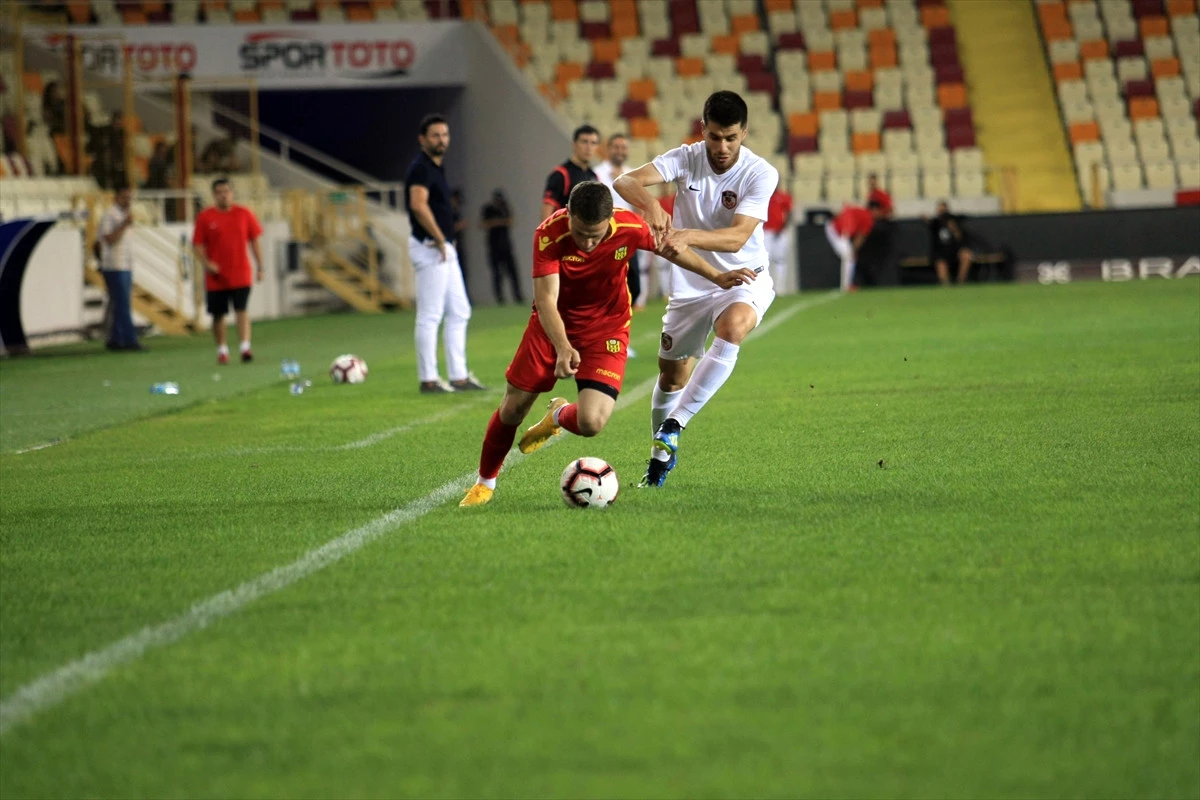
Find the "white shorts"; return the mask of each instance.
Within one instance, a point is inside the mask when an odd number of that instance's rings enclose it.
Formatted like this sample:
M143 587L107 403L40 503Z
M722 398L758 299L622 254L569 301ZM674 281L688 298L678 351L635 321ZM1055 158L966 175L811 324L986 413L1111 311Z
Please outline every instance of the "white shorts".
M756 328L762 320L776 295L768 274L763 272L754 283L699 297L682 299L670 298L664 317L659 352L660 359L679 360L693 357L698 358L704 354L707 339L718 317L734 303L749 304L757 314Z

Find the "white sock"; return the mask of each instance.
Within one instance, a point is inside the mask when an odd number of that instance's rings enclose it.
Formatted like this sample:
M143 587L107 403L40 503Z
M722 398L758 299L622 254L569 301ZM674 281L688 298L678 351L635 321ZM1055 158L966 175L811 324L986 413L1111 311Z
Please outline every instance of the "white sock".
M490 489L495 490L497 483L497 478L485 478L480 476L477 481L478 483L483 485Z
M692 418L715 394L733 372L740 347L718 337L696 366L676 405L667 415L685 428Z
M660 387L656 380L653 390L651 411L652 417L652 435L656 433L675 405L683 390L672 392L667 392Z
M229 355L229 350L227 345L222 344L217 347L217 351L218 355Z
M245 353L251 350L251 344L249 340L243 340L240 344L240 352Z

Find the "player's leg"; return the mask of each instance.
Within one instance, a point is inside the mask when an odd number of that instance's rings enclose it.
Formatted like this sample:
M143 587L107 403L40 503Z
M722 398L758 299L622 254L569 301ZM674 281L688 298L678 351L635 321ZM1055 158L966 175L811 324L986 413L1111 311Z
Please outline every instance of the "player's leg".
M598 340L580 350L580 362L576 377L578 396L577 403L569 403L553 410L553 424L574 434L585 437L595 436L604 428L612 413L623 382L628 353L628 336L626 331L615 337Z
M240 345L239 349L242 362L249 362L253 360L251 348L251 322L248 310L248 299L250 291L249 287L230 291L235 314L236 327L239 335Z
M688 382L663 426L674 420L682 429L717 392L733 372L742 342L758 324L759 314L755 307L746 302L736 302L724 309L718 317L714 326L715 336L711 345L697 364Z
M960 284L965 284L973 259L973 253L969 248L960 248L958 255L959 257L959 267L957 281Z
M437 331L445 312L446 289L450 271L442 260L437 248L410 240L416 290L415 346L417 357L418 376L423 390L433 391L442 384L438 373L437 352Z
M461 507L483 505L490 501L496 487L498 475L515 439L517 429L528 414L539 395L508 384L502 401L489 420L482 445L477 482L468 492L460 503Z
M495 299L497 305L503 305L501 261L499 253L493 248L489 246L488 255L489 267L491 271L493 292Z
M660 374L652 395L651 412L654 431L650 459L641 486L661 486L677 462L678 431L665 438L661 435L671 413L678 405L693 377L692 371L695 358L703 354L706 339L713 323L713 301L711 297L703 297L684 302L671 301L665 314L659 353Z
M212 330L215 344L216 344L218 364L227 364L229 355L226 337L225 316L228 310L228 299L226 291L207 291L206 299L208 310L212 318Z
M943 286L949 286L950 282L949 271L947 260L943 257L937 257L935 260L935 268L939 283Z
M449 274L446 287L445 318L443 334L447 366L447 376L454 388L459 391L482 390L486 388L475 379L468 370L466 351L467 325L471 315L471 306L466 290L463 275L458 266L457 253L453 248L448 248L448 258Z

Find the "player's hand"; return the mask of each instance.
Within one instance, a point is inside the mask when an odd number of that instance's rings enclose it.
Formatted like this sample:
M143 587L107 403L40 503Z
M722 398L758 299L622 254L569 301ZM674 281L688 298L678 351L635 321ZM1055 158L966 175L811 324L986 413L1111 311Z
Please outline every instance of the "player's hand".
M578 369L580 362L580 354L572 347L569 346L562 350L558 351L557 356L555 370L555 374L557 378L562 379L571 377L575 375Z
M668 258L673 258L677 257L689 249L687 238L687 231L683 229L673 229L667 233L662 242L659 249L659 253Z
M213 261L205 260L203 265L205 270L210 273L217 276L220 272L219 268Z
M441 260L444 264L447 260L447 254L448 242L444 240L438 247L441 256Z
M742 268L722 273L712 281L723 290L727 290L736 286L748 284L756 279L756 274L751 270L747 268Z
M672 218L656 201L646 216L646 222L650 227L657 243L661 244L665 237L672 230Z
M262 283L264 277L264 273L263 268L259 267L256 272L256 282Z

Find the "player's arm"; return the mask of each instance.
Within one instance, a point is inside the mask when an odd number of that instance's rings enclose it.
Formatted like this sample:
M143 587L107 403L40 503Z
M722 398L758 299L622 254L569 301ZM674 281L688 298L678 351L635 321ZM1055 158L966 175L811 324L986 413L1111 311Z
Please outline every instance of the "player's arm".
M546 335L555 347L557 355L555 373L557 378L566 378L576 374L580 361L580 355L572 346L567 336L563 321L557 307L560 279L557 273L534 277L534 301L540 323Z
M408 198L409 208L420 224L434 239L436 245L442 254L442 259L445 260L446 236L440 229L429 205L429 189L425 186L415 184L409 187Z
M669 248L669 252L683 252L690 246L713 252L735 253L741 250L755 230L763 221L750 216L736 214L732 226L713 230L687 229L678 229L671 231L665 244Z
M700 276L726 290L755 280L756 276L752 270L745 268L723 272L717 269L693 252L689 250L675 255L664 255L668 260L686 270Z
M867 234L857 234L853 239L851 244L854 252L858 252L866 239Z
M133 224L132 213L129 213L122 222L114 227L113 229L102 236L104 242L109 245L115 245L123 236L126 230Z
M663 236L671 227L671 218L655 198L647 191L646 187L665 184L665 180L654 163L650 162L617 178L612 187L617 194L640 211L657 237Z
M197 260L203 269L212 274L219 274L219 267L211 261L207 253L204 237L204 230L201 226L199 218L197 220L193 235L193 250Z

